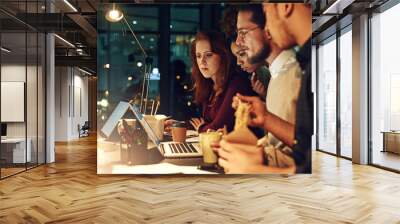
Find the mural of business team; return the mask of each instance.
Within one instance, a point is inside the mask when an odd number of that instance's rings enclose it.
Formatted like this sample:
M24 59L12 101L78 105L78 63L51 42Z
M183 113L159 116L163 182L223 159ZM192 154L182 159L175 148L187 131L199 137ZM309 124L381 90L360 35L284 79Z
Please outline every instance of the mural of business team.
M266 135L258 145L243 145L223 140L219 143L214 144L214 149L219 155L218 164L224 168L226 173L311 173L311 139L313 132L313 103L312 99L310 66L311 54L311 5L301 3L266 3L264 4L251 4L235 7L232 14L236 27L236 32L226 39L222 33L215 31L202 31L198 32L192 44L191 57L193 63L192 76L194 83L194 94L196 103L202 107L202 116L191 120L192 126L198 131L217 130L225 127L231 132L234 125L234 97L251 104L251 118L249 126L264 129ZM261 82L255 78L257 68L268 65L271 78L267 86L263 86ZM253 73L250 77L234 71L231 54L236 56L236 62L245 72ZM301 47L297 53L292 49L296 46ZM166 121L167 126L173 122Z
M256 26L260 13L260 6L256 5L245 6L238 10L237 21L238 36L236 43L247 48L246 52L251 62L255 62L261 58L265 58L268 63L272 77L267 94L267 106L257 97L237 96L242 100L252 104L252 119L249 125L263 127L269 136L262 146L251 146L232 143L224 140L214 146L219 155L219 164L229 173L311 173L311 140L313 132L313 96L311 90L311 5L299 3L264 3L263 10L266 22L264 27ZM294 61L293 52L287 51L298 45L300 49L297 53ZM275 88L279 91L285 91L285 96L272 95ZM293 89L281 89L279 85L283 85L293 86ZM292 80L285 84L278 82L282 78Z

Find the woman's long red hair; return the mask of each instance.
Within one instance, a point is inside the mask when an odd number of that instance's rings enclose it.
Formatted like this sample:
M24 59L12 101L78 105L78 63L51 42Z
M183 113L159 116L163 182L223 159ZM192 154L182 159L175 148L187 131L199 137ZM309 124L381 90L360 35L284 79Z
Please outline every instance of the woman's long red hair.
M196 35L195 39L192 43L191 48L192 72L192 76L194 83L194 95L196 104L210 103L209 100L215 90L215 95L214 99L220 94L224 92L227 86L230 76L231 57L227 43L223 33L218 32L214 31L199 31ZM216 75L216 79L215 88L212 79L206 79L201 73L198 66L196 56L196 43L201 40L205 40L210 42L212 52L219 55L221 59L221 63Z

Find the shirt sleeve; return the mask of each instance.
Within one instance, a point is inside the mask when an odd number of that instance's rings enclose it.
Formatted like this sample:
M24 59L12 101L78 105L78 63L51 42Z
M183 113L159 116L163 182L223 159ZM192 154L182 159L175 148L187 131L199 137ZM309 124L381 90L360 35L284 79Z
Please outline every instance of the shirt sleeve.
M293 157L295 161L296 165L296 173L311 173L311 146L313 131L313 94L311 90L311 72L309 64L304 73L301 86L300 93L297 104L297 108L295 132L295 139L296 143L293 148Z
M255 95L254 91L251 89L251 85L249 80L244 78L236 78L230 82L228 88L225 92L222 103L219 105L212 106L216 108L218 112L215 118L210 122L203 125L199 127L199 132L204 132L209 129L216 130L222 128L226 125L229 132L233 130L235 118L234 115L235 111L232 106L233 97L238 93L245 95Z

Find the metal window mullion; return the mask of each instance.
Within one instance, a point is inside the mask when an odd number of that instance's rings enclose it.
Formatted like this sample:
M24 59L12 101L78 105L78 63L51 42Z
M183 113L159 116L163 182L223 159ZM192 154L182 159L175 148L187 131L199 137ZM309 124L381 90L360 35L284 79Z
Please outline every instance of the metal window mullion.
M27 92L28 84L27 86L28 78L27 74L28 72L28 48L28 27L26 23L25 28L25 85L24 92L25 90L24 96L25 96L24 105L24 109L25 129L25 170L27 170L27 149L28 145L27 140L27 134L28 130L27 125L28 127L27 110ZM25 21L27 21L27 0L25 2Z
M372 66L371 62L372 48L372 28L371 30L372 22L371 24L372 16L372 11L368 12L368 17L367 24L368 22L367 28L368 26L367 35L367 47L368 45L367 62L368 66L367 73L368 93L367 100L367 109L368 107L367 115L368 123L367 125L368 129L367 133L368 149L367 164L373 164L373 159L372 138L372 87Z
M38 81L39 73L38 69L39 63L39 34L40 33L36 32L36 55L37 59L36 64L36 166L38 166L39 162L39 108L39 86ZM39 1L37 0L36 3L36 12L39 13L38 7Z
M341 33L338 26L336 34L336 152L337 156L341 157L341 104L340 106L341 100L341 90L340 86L341 82L341 65L340 52L340 39Z
M1 119L1 108L2 110L1 105L1 81L2 73L1 75L2 59L2 54L0 51L0 124L2 124ZM2 147L0 143L0 179L2 179L2 178L1 169L2 171L1 157ZM2 24L0 21L0 48L2 45Z
M319 149L319 43L317 43L316 46L316 83L316 149Z

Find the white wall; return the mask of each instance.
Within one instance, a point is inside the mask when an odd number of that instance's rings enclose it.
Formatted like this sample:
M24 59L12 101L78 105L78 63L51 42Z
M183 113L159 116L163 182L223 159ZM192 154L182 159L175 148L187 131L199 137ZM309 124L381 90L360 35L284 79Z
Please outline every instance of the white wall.
M69 117L68 110L68 99L69 101L68 90L69 83L68 68L66 67L56 67L55 70L55 127L55 141L68 141L68 115Z
M25 82L26 68L24 63L24 65L14 64L10 64L8 65L2 65L1 68L1 80L4 81L18 81ZM25 137L25 123L23 122L10 122L12 123L7 123L7 137ZM7 108L1 108L1 110L7 110Z
M13 64L6 64L1 66L1 81L16 81L23 82L27 83L25 79L26 73L26 68L28 73L27 96L27 110L28 132L28 138L30 133L35 133L36 138L36 125L37 117L36 108L37 106L42 107L42 105L37 105L38 101L37 98L36 87L37 83L36 76L36 66L29 66L25 67L25 65ZM7 122L7 137L25 137L25 122ZM7 108L2 108L2 110L7 110ZM41 68L39 68L39 72L41 72Z
M77 69L72 67L56 67L56 76L55 107L55 116L56 124L55 141L68 141L79 138L78 124L82 126L86 120L88 122L88 78L81 72Z

